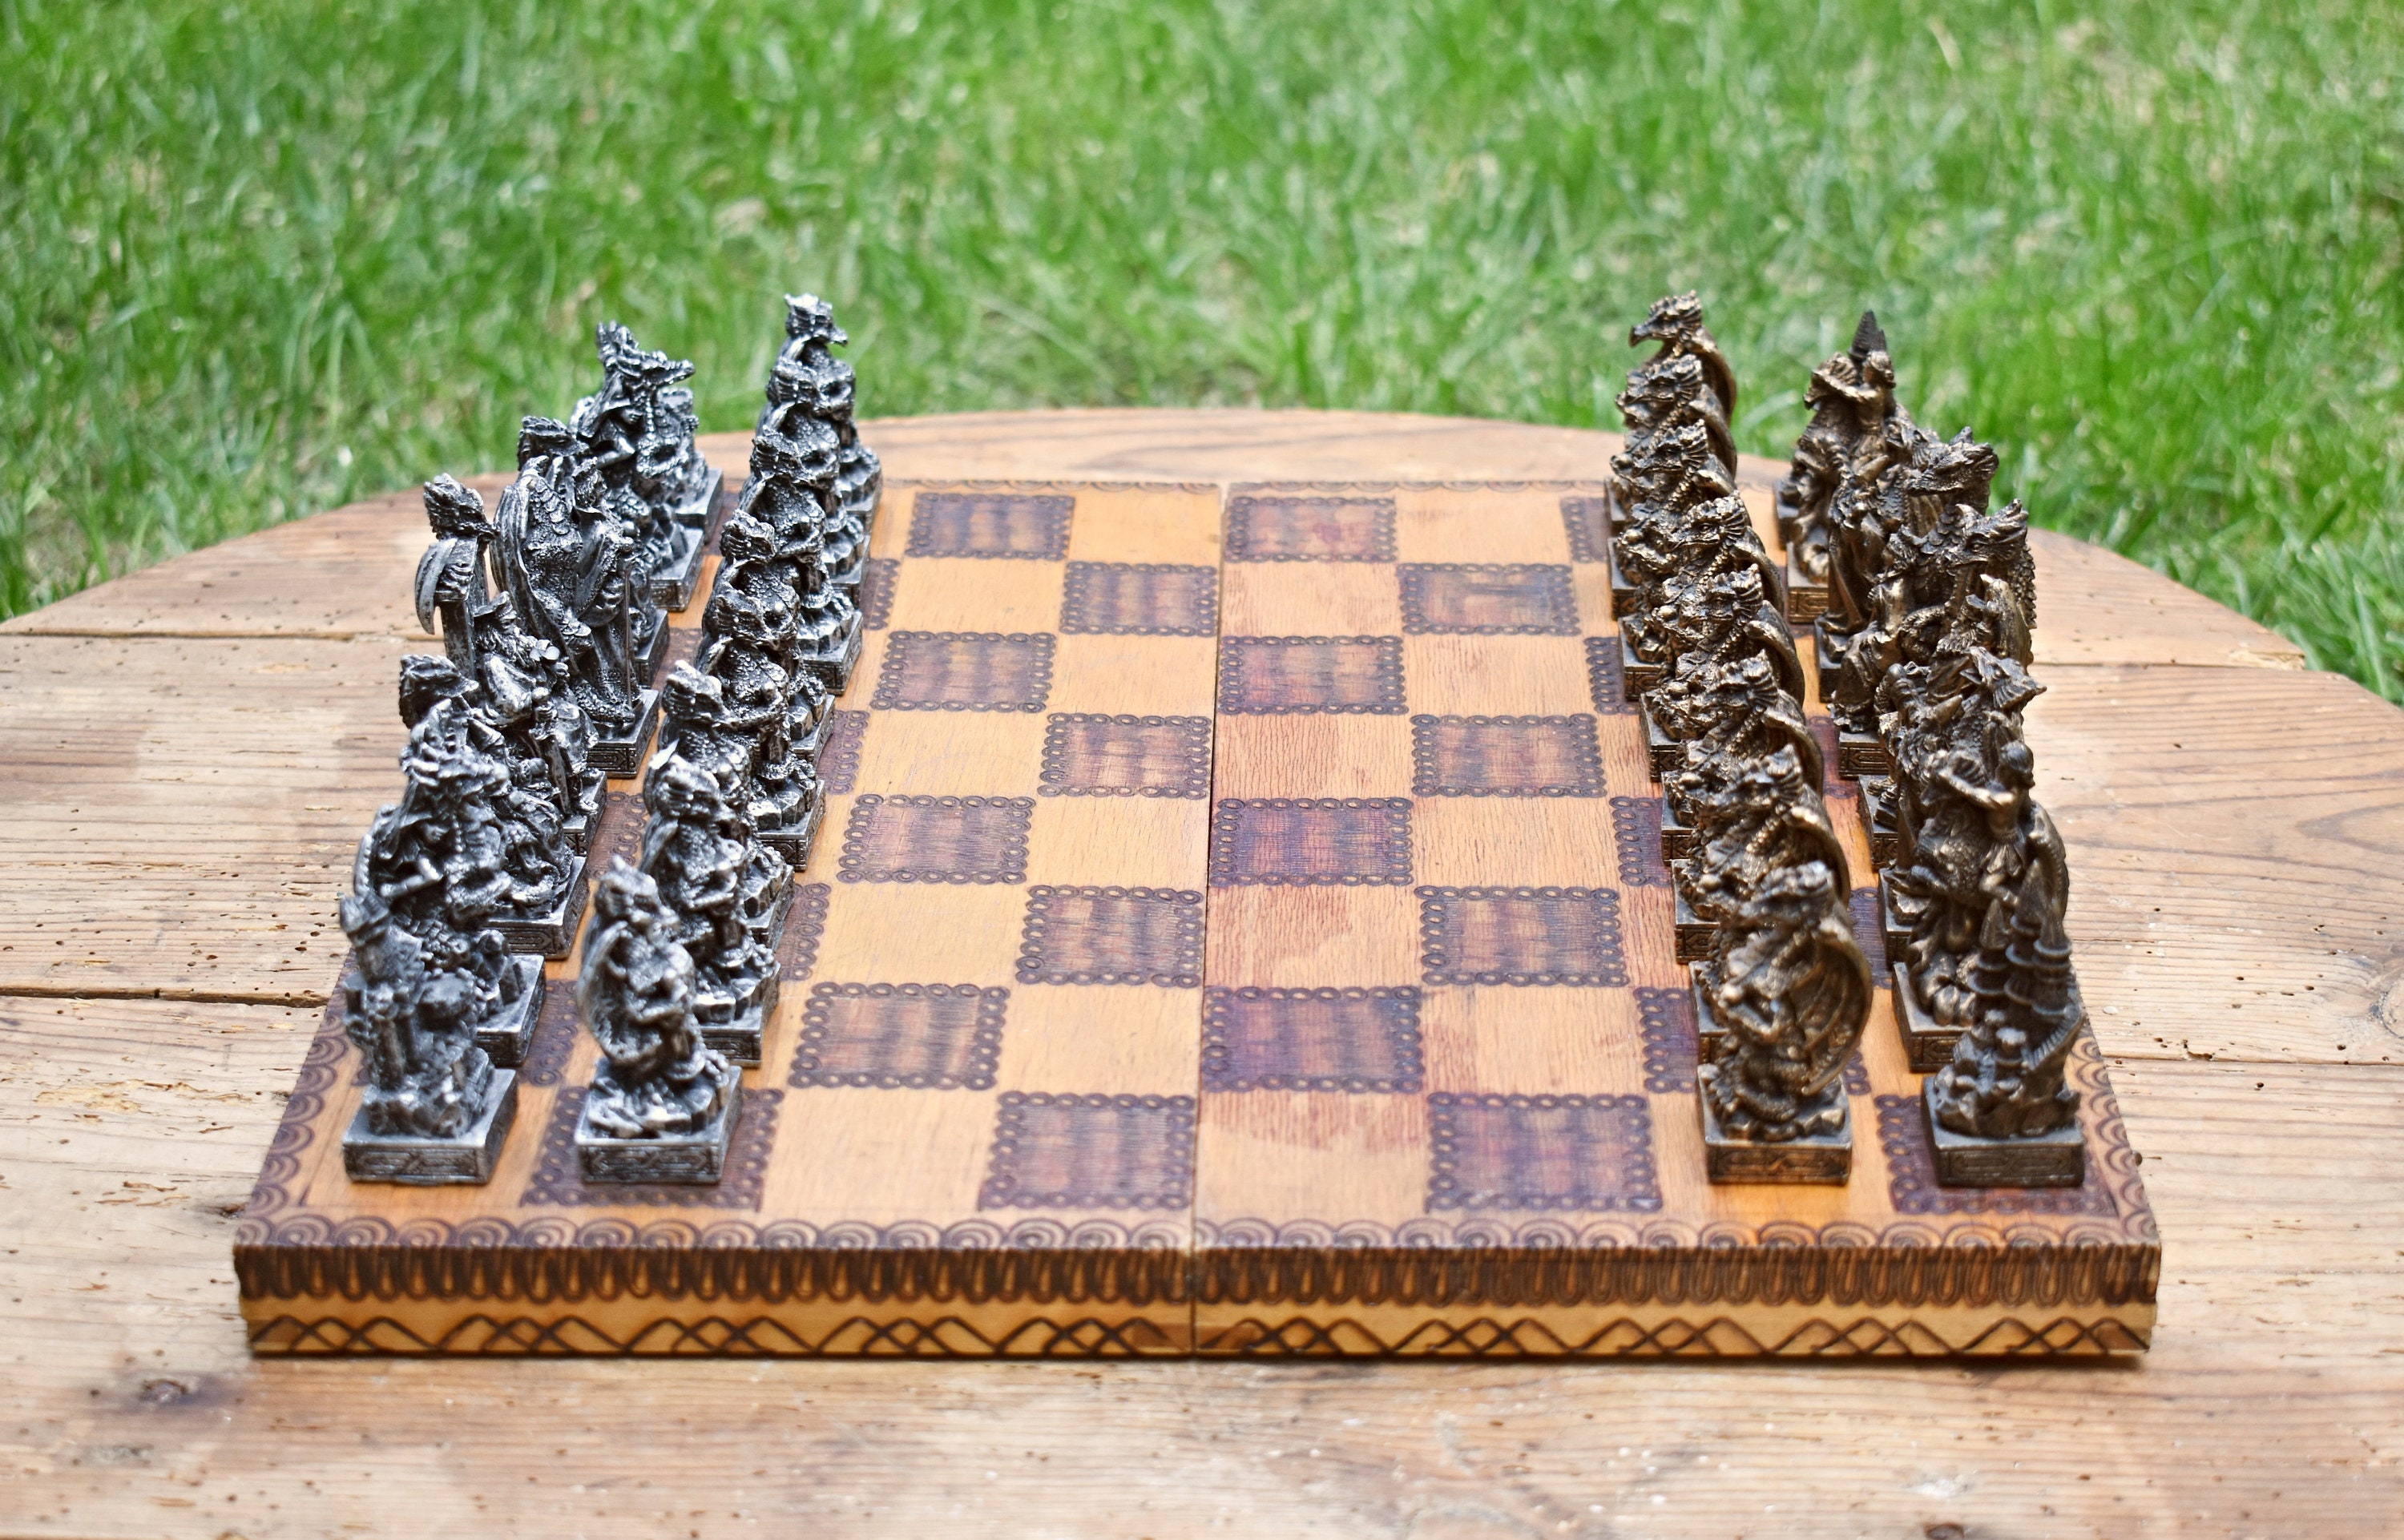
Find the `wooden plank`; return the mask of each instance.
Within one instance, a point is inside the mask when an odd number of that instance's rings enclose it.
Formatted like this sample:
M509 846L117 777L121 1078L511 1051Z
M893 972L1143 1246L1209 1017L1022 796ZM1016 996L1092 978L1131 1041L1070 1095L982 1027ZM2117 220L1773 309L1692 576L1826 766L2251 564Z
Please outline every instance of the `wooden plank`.
M2404 1064L2404 893L2395 875L2404 856L2404 714L2337 675L2244 668L2040 668L2048 691L2027 712L2043 799L2062 829L2072 857L2071 926L2080 979L2108 1053Z
M2153 1353L2131 1369L1659 1363L1640 1372L1524 1364L1345 1365L868 1364L557 1362L510 1370L451 1362L262 1363L243 1352L225 1253L243 1184L264 1149L314 1014L159 1001L0 1001L0 1221L15 1238L0 1256L13 1329L0 1348L17 1414L0 1423L13 1527L24 1533L315 1535L404 1510L425 1530L654 1534L665 1524L719 1534L768 1515L804 1516L814 1529L1055 1533L1849 1533L1963 1524L1970 1533L2381 1534L2404 1497L2404 1328L2393 1310L2404 1208L2404 1140L2392 1121L2404 1070L2357 1066L2125 1063L2115 1066L2167 1234L2162 1326ZM2363 1179L2336 1187L2324 1173L2341 1164Z

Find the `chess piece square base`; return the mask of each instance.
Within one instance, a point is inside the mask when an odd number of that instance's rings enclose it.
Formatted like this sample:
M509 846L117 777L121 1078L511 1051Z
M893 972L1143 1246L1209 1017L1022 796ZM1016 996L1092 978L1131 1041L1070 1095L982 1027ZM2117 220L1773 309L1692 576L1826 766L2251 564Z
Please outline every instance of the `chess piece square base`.
M740 1075L733 1079L723 1106L708 1127L696 1134L630 1140L613 1139L592 1127L589 1098L576 1127L575 1141L580 1171L585 1182L693 1184L716 1183L721 1179L727 1152L740 1113Z
M1660 819L1660 845L1665 864L1687 859L1698 848L1699 842L1698 831L1679 819L1670 801L1662 798Z
M1940 1125L1936 1115L1937 1082L1933 1078L1923 1082L1922 1105L1940 1185L1951 1187L2052 1188L2082 1186L2085 1177L2085 1141L2077 1118L2049 1133L2030 1138L1992 1140L1962 1135Z
M625 778L635 775L642 763L643 752L650 739L658 716L659 697L657 690L646 687L639 693L637 717L623 735L596 738L588 754L589 763L611 777Z
M1877 886L1880 918L1879 923L1887 957L1891 959L1903 957L1910 939L1909 928L1898 922L1896 907L1891 883L1891 872L1880 872L1878 877Z
M864 643L864 627L860 615L854 609L845 631L814 651L803 653L801 661L827 688L831 694L841 695L846 692Z
M517 1110L516 1072L506 1069L494 1071L485 1109L476 1123L451 1139L373 1134L370 1129L364 1106L356 1114L342 1141L344 1170L353 1182L419 1185L482 1184L489 1181Z
M1668 677L1668 665L1641 661L1628 654L1623 638L1622 647L1624 691L1625 699L1640 702L1644 693L1660 685Z
M1717 923L1695 914L1682 890L1675 900L1675 959L1680 962L1692 962L1712 958L1716 953L1720 928Z
M520 975L518 998L475 1027L475 1041L497 1068L513 1069L522 1064L537 1029L546 991L543 959L536 956L511 957L506 964Z
M1910 1071L1922 1074L1934 1073L1950 1061L1962 1029L1938 1025L1921 1003L1910 971L1896 953L1889 954L1896 1020Z
M1850 1109L1838 1129L1791 1141L1771 1142L1735 1139L1724 1132L1707 1092L1714 1068L1707 1063L1698 1069L1697 1098L1705 1147L1707 1179L1715 1183L1844 1184L1850 1180L1852 1142Z
M783 856L797 875L806 866L825 813L825 793L822 786L813 786L796 817L782 827L757 831L757 837L761 843Z
M652 572L650 593L651 602L665 611L679 612L691 606L706 553L703 528L696 523L686 523L680 519L674 524L669 564L664 569Z
M1614 547L1609 554L1609 590L1611 613L1614 621L1632 613L1635 607L1636 584L1623 575Z
M1645 736L1649 777L1657 782L1684 763L1685 743L1670 735L1656 723L1648 707L1639 703L1639 716Z
M1830 595L1826 583L1810 581L1799 569L1794 553L1790 548L1785 559L1786 618L1793 625L1809 625L1826 613Z
M1896 823L1897 810L1894 799L1894 784L1892 777L1863 777L1858 783L1862 821L1867 833L1873 866L1882 871L1894 865L1900 853L1901 836Z
M739 1064L757 1068L762 1059L765 1023L776 1005L779 991L779 973L772 970L751 983L739 996L705 995L695 998L695 1022L704 1043Z
M1690 983L1690 1002L1696 1030L1698 1061L1708 1061L1726 1034L1726 1029L1719 1019L1710 999L1710 991L1714 982L1711 961L1694 961L1687 964Z
M726 478L722 469L712 465L701 489L672 511L672 517L679 524L703 530L704 545L714 543L718 526L732 501L726 495Z
M587 860L580 855L572 858L567 885L553 907L540 915L495 916L492 924L510 952L552 959L565 958L572 950L583 916L589 895Z
M1832 699L1841 674L1838 646L1839 638L1832 628L1833 615L1824 613L1813 622L1811 630L1817 687L1820 699L1824 704Z
M1891 777L1894 772L1892 757L1878 735L1839 731L1836 772L1844 778L1858 780L1866 777Z
M589 854L592 833L599 819L607 777L589 764L582 783L571 789L571 800L562 823L563 835L571 849L580 856Z

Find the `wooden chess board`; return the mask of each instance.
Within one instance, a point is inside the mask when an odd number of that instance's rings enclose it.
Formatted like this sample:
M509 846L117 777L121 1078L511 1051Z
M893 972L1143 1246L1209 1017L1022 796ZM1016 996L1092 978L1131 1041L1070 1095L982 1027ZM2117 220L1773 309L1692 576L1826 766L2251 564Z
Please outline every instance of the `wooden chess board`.
M569 1136L595 1049L573 1018L574 961L558 965L507 1149L487 1187L353 1185L340 1161L358 1061L331 1014L307 1058L235 1246L245 1315L256 1351L948 1354L2092 1354L2141 1351L2152 1331L2160 1246L2092 1038L2076 1053L2089 1177L2076 1190L1983 1191L1939 1188L1889 999L1881 995L1848 1078L1856 1148L1845 1187L1707 1183L1694 1086L1695 1032L1639 718L1621 693L1598 484L1268 486L981 483L888 487L863 596L870 639L821 763L831 806L785 937L783 997L747 1088L725 1181L706 1188L586 1186ZM1828 806L1852 854L1857 926L1875 964L1883 953L1869 860L1851 784L1831 778ZM634 849L640 808L616 782L594 859Z

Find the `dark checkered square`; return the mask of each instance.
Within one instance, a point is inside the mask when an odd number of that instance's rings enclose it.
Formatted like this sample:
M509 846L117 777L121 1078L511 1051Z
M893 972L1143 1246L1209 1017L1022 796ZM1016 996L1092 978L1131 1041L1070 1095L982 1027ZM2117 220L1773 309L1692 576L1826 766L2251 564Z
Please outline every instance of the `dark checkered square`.
M1557 717L1414 716L1413 721L1414 792L1423 796L1595 797L1604 791L1604 777L1594 717L1581 714Z
M872 706L874 709L1040 711L1047 701L1056 638L1049 634L987 634L891 631Z
M1167 636L1210 636L1216 629L1217 570L1211 567L1073 562L1068 565L1060 628L1063 633Z
M1400 637L1225 637L1220 645L1219 709L1229 714L1401 714L1407 708Z
M1016 975L1020 984L1084 985L1149 985L1171 987L1199 987L1203 948L1203 905L1200 892L1143 888L1038 886L1030 889Z
M1429 1211L1657 1211L1663 1205L1655 1172L1649 1109L1644 1096L1510 1096L1435 1093L1429 1098L1433 1163L1427 1202Z
M1616 892L1604 888L1421 888L1416 890L1421 903L1422 983L1520 986L1624 987L1628 983Z
M1573 562L1600 564L1608 560L1610 545L1608 498L1600 495L1572 495L1560 497L1560 507Z
M870 717L869 712L837 709L831 712L827 733L820 749L818 766L820 782L829 793L846 793L854 790Z
M1015 883L1024 881L1033 799L863 794L854 802L837 874L844 882Z
M1223 800L1215 810L1210 852L1210 882L1214 886L1401 885L1411 880L1410 803L1407 799L1293 799Z
M1232 561L1353 561L1390 562L1395 559L1395 501L1390 497L1237 495L1229 500L1225 559Z
M1612 816L1618 880L1624 887L1668 888L1673 882L1662 854L1661 834L1663 805L1657 797L1614 796L1611 800Z
M1209 718L1057 713L1049 719L1041 775L1042 795L1131 795L1199 799L1209 795L1212 727Z
M1417 987L1391 988L1212 988L1207 992L1202 1062L1203 1087L1215 1091L1284 1090L1363 1093L1415 1092L1421 1088L1422 1064L1419 1021L1420 996Z
M807 883L797 885L777 951L781 979L791 981L805 978L815 968L830 908L832 889L826 883Z
M871 558L865 563L856 595L856 603L862 617L864 629L883 629L888 622L898 582L900 563L893 558Z
M1029 1208L1171 1210L1184 1207L1192 1198L1196 1102L1192 1097L1009 1093L1001 1096L988 1177L979 1195L979 1209Z
M1405 632L1416 634L1487 634L1575 635L1579 625L1570 567L1554 565L1406 564L1398 567Z
M1066 556L1074 498L1068 495L921 492L916 498L906 553L909 556L1058 560Z
M1007 988L957 985L820 983L812 989L788 1083L793 1086L985 1090L993 1087L1009 993Z

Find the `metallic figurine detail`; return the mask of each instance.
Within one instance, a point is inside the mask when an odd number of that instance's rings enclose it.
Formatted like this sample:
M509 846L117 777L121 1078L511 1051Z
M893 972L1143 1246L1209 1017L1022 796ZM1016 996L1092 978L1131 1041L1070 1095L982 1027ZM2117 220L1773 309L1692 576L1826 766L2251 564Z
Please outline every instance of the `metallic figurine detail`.
M504 967L499 977L519 987L519 998L505 1001L487 973L458 961L486 962L497 952L497 938L447 936L431 948L400 921L378 890L370 861L371 839L363 841L355 868L355 893L340 903L341 924L354 949L342 981L346 1033L367 1060L361 1105L342 1141L345 1169L352 1179L416 1184L477 1183L488 1181L515 1112L515 1075L497 1070L479 1042L480 1029L504 1015L531 1016L539 1006L539 969L530 999L519 975Z
M1959 1039L1951 1062L1926 1082L1924 1102L1940 1183L1962 1185L2076 1186L2084 1181L2084 1145L2077 1125L2078 1095L2064 1085L2067 1057L2086 1018L2070 962L2061 910L2041 872L2032 870L2018 890L1991 906L1980 942L1980 958L1975 976L1978 1006L1975 1020Z
M502 573L518 618L534 637L554 648L568 666L567 688L597 733L591 760L609 774L632 775L656 708L656 693L647 687L650 654L665 631L648 598L648 579L636 561L636 535L604 500L597 478L579 462L571 430L551 418L525 418L519 443L519 477L502 496L497 525Z
M605 1056L584 1099L574 1140L586 1182L713 1183L720 1179L739 1110L740 1074L724 1056L704 1045L692 1018L694 962L675 938L678 918L663 903L652 878L619 861L597 882L595 933L588 943L579 984L579 1003Z
M692 374L692 364L643 349L624 326L607 322L597 329L596 344L605 377L599 391L579 402L571 425L581 455L597 476L619 521L636 528L640 548L636 565L649 574L648 602L667 609L681 609L689 603L698 576L709 516L724 477L706 462L695 443L697 426L691 390L682 384Z
M694 965L693 1008L705 1042L739 1063L759 1063L764 1022L778 995L778 963L775 949L792 894L792 871L781 857L754 840L748 819L730 805L712 774L680 756L655 763L646 788L647 822L640 870L655 883L662 903L676 917L675 938L690 955Z
M1804 399L1814 414L1796 442L1788 473L1775 487L1777 514L1793 577L1824 592L1828 582L1830 507L1854 467L1862 443L1880 433L1896 412L1894 370L1884 334L1872 312L1864 312L1848 353L1834 356L1813 372ZM1814 615L1797 614L1796 621L1811 620Z
M855 422L856 377L851 366L833 356L832 348L848 343L830 304L811 294L787 297L786 342L772 371L759 428L804 440L801 424L811 421L827 427L836 438L836 469L824 533L824 558L832 581L847 590L856 589L863 570L881 495L881 462L859 439Z
M1646 320L1631 329L1628 341L1633 347L1652 341L1661 345L1652 363L1682 355L1695 357L1701 366L1706 384L1718 401L1722 421L1733 422L1737 405L1737 389L1731 366L1704 324L1703 312L1697 293L1692 290L1656 301Z
M1779 869L1747 903L1698 991L1716 1029L1717 1046L1698 1078L1711 1180L1842 1183L1850 1176L1851 1136L1847 1099L1838 1078L1866 1022L1872 990L1868 966L1852 936L1838 875L1816 861Z

